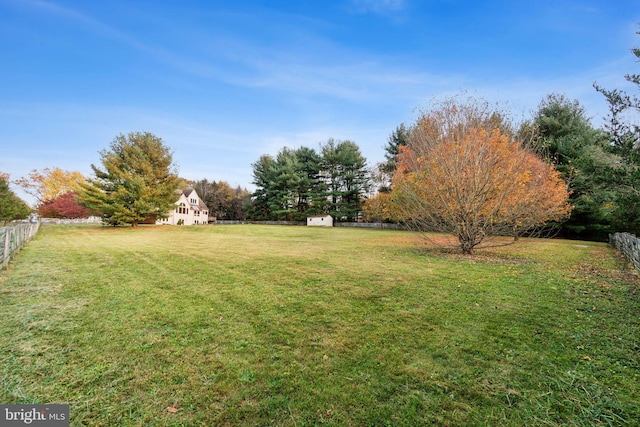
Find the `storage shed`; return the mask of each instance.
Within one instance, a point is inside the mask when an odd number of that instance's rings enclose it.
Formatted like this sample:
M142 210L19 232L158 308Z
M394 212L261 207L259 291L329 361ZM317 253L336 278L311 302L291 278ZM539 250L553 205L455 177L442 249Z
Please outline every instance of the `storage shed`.
M313 216L307 217L307 226L316 226L333 227L333 220L332 216L328 215L319 215L317 216Z

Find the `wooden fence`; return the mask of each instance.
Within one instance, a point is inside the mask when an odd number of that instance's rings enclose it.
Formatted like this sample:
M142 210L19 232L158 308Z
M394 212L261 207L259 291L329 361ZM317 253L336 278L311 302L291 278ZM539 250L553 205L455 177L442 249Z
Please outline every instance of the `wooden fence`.
M102 219L97 216L92 216L87 218L76 218L72 219L60 218L40 218L40 222L43 224L84 224L101 223Z
M624 254L627 259L633 264L636 269L640 270L640 240L635 235L628 233L615 233L609 235L609 240L611 244Z
M34 236L37 234L40 225L39 221L34 223L22 223L10 224L4 227L0 228L0 269L4 268L18 251Z
M251 224L274 225L280 225L301 226L305 226L307 222L303 221L263 221L241 220L215 220L212 224L224 225L247 224Z
M397 224L385 223L366 223L362 222L358 223L354 222L334 222L334 227L368 228L375 229L404 230L408 229L405 226ZM304 226L307 225L306 221L262 221L240 220L216 220L211 223L221 225L246 224L279 225Z
M374 223L362 222L335 222L333 226L338 227L361 228L376 229L399 230L407 230L406 226L399 224L378 222Z

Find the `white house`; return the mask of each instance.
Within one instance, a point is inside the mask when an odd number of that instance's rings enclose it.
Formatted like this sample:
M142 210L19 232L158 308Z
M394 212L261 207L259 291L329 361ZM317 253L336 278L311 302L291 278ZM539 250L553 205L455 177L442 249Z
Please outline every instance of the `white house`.
M316 226L333 227L333 220L332 216L328 215L316 215L318 216L313 216L307 217L307 226Z
M181 192L179 199L175 202L176 208L170 212L168 218L157 221L157 224L184 225L204 225L208 224L208 216L209 212L207 207L195 190L191 189Z

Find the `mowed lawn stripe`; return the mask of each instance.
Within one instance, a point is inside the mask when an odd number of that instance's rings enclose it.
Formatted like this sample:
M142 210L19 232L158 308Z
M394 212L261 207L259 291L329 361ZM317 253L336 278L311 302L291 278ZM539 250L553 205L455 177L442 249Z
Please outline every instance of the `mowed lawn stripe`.
M96 226L45 226L0 276L0 402L71 403L72 425L581 425L634 423L640 416L640 395L638 357L639 310L637 277L609 246L597 243L524 239L518 245L482 250L472 257L420 246L421 241L406 232L351 229L236 225L232 226L111 228Z

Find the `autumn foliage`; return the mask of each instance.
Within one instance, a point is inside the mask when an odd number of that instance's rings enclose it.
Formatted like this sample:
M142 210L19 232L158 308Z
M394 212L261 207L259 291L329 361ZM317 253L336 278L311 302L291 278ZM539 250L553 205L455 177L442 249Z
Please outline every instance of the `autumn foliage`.
M363 211L364 220L368 222L376 222L393 221L393 210L392 206L391 193L385 192L380 192L374 197L369 198L364 202Z
M46 168L40 171L35 169L30 172L29 176L20 178L16 182L26 193L34 197L39 204L51 201L69 192L78 190L80 183L84 182L85 178L80 172L74 171L66 171L59 168L50 169Z
M77 201L77 192L71 191L58 196L52 199L46 201L40 204L37 211L40 216L44 218L64 218L68 219L79 218L84 218L88 217L92 214L91 210L81 205Z
M502 115L476 103L460 105L448 102L440 109L423 115L413 128L407 146L401 147L393 183L392 206L395 215L417 230L446 232L452 235L463 252L469 254L489 237L510 235L517 238L523 233L544 225L550 221L560 220L570 212L567 187L553 167L548 164L514 138Z

